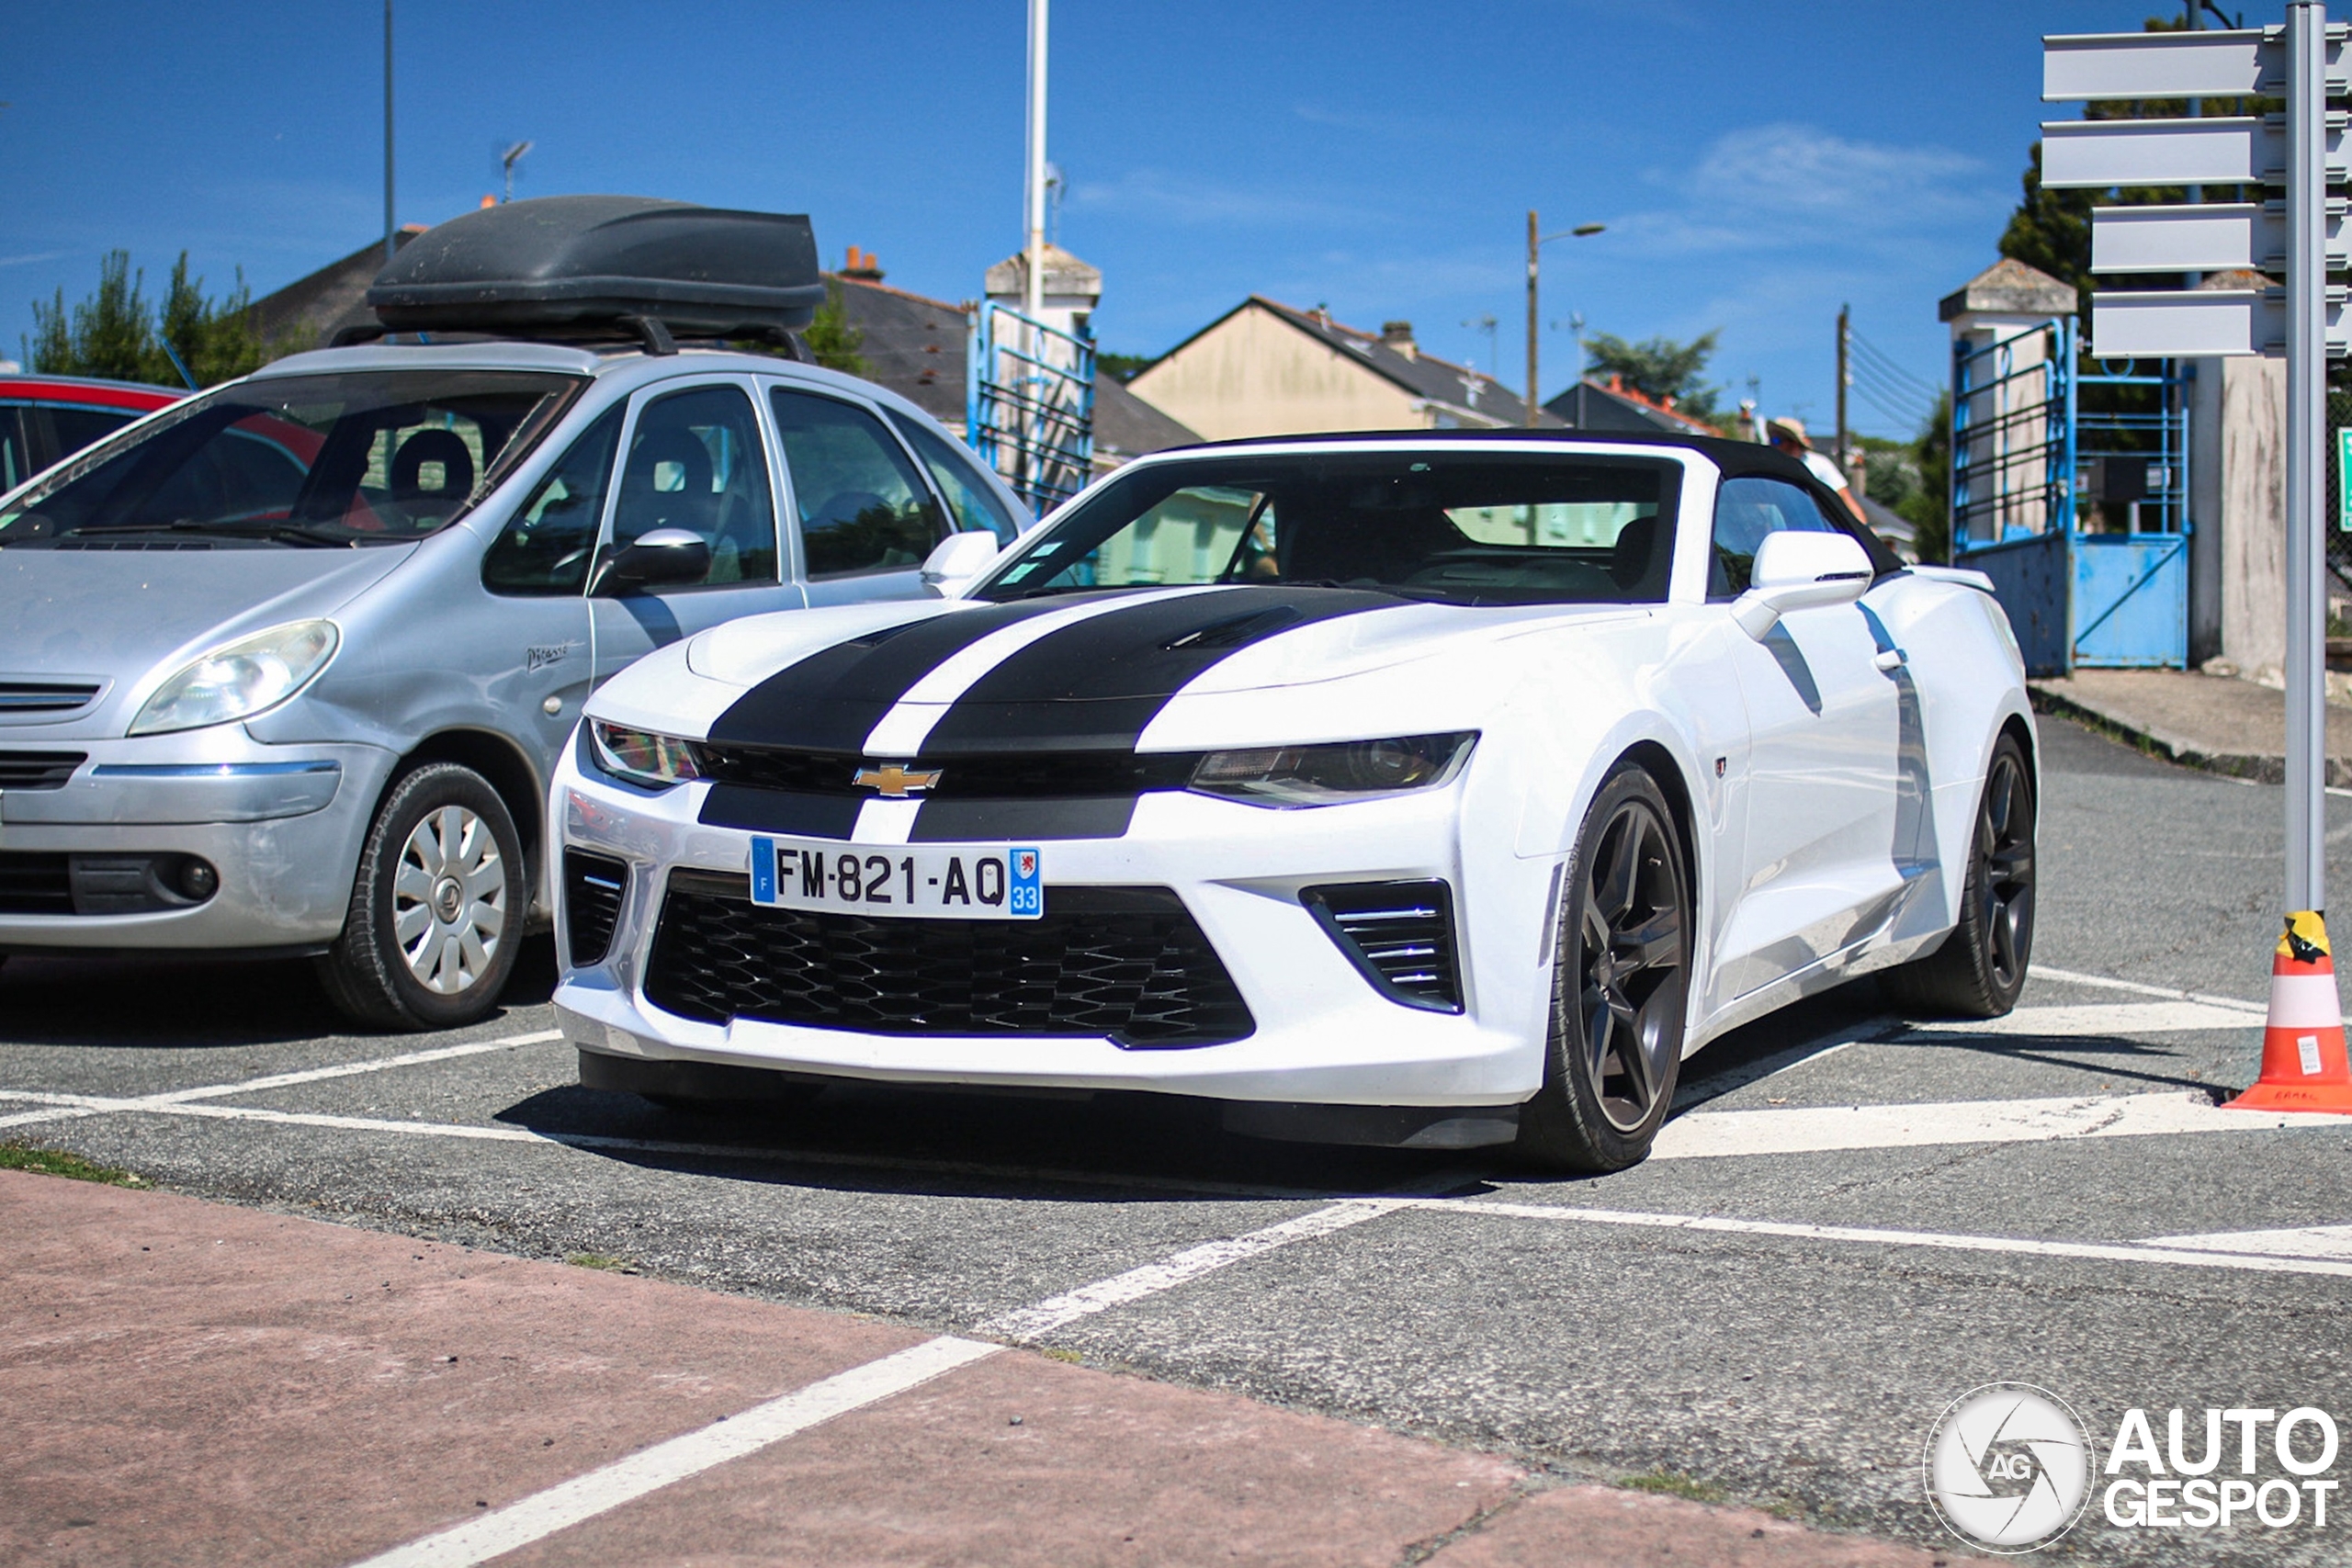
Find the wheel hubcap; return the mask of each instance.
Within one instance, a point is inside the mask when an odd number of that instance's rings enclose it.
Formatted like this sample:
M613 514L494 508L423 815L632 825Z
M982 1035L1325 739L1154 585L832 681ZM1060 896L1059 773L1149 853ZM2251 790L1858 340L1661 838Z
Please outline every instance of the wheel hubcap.
M1988 783L1976 834L1978 916L1985 936L1993 979L2004 991L2017 986L2030 950L2034 883L2032 802L2023 770L2012 755L1998 756Z
M1666 826L1647 804L1636 799L1622 806L1597 839L1583 894L1577 974L1580 981L1581 1065L1603 1116L1620 1132L1634 1132L1649 1119L1673 1065L1684 994L1683 914Z
M394 931L412 976L429 990L444 996L459 994L479 983L490 969L501 943L506 911L505 870L494 836L478 814L459 806L445 806L429 813L416 824L404 842L392 889Z

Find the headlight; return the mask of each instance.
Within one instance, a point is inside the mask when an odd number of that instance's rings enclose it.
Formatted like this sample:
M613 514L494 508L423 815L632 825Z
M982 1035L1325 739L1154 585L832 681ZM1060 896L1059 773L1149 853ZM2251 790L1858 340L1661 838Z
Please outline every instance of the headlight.
M1433 787L1453 778L1476 739L1476 732L1458 732L1289 748L1220 751L1207 754L1196 768L1190 786L1196 791L1274 807L1329 805L1375 795Z
M664 789L702 777L689 743L683 739L609 724L600 720L590 723L589 733L594 754L599 768L616 777L648 787Z
M325 667L339 646L339 632L334 621L317 618L277 626L212 649L166 680L144 704L127 732L133 735L185 730L254 717L288 700Z

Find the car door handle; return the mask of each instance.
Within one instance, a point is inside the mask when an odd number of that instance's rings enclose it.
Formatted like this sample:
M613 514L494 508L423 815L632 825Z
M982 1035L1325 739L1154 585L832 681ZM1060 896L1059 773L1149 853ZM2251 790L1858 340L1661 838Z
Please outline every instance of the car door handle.
M1873 661L1874 666L1879 671L1890 673L1906 664L1906 653L1899 649L1892 649L1876 653Z

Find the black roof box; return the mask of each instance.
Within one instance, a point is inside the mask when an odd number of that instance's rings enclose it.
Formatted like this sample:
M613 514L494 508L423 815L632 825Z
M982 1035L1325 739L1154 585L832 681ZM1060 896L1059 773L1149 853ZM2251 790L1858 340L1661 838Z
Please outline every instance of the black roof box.
M825 295L808 217L707 208L649 197L562 195L481 209L441 224L414 238L379 273L366 298L387 331L466 333L571 338L628 334L665 341L668 335L766 338L789 344L791 330L807 326Z

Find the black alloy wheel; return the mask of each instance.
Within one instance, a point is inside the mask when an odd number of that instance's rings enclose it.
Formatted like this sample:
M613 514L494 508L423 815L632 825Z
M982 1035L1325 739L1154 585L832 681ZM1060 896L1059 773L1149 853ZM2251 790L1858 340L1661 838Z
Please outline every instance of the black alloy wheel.
M1973 1018L1998 1017L2013 1010L2027 977L2032 945L2035 900L2036 804L2033 781L2022 746L2013 734L2003 734L1994 750L1974 825L1959 920L1941 946L1931 954L1889 972L1889 986L1896 1000L1908 1008Z
M1671 1104L1685 1032L1690 942L1689 886L1683 851L1671 811L1655 780L1639 764L1622 763L1600 790L1566 867L1555 942L1553 989L1545 1083L1521 1111L1518 1152L1532 1162L1555 1170L1607 1171L1625 1168L1645 1157Z

